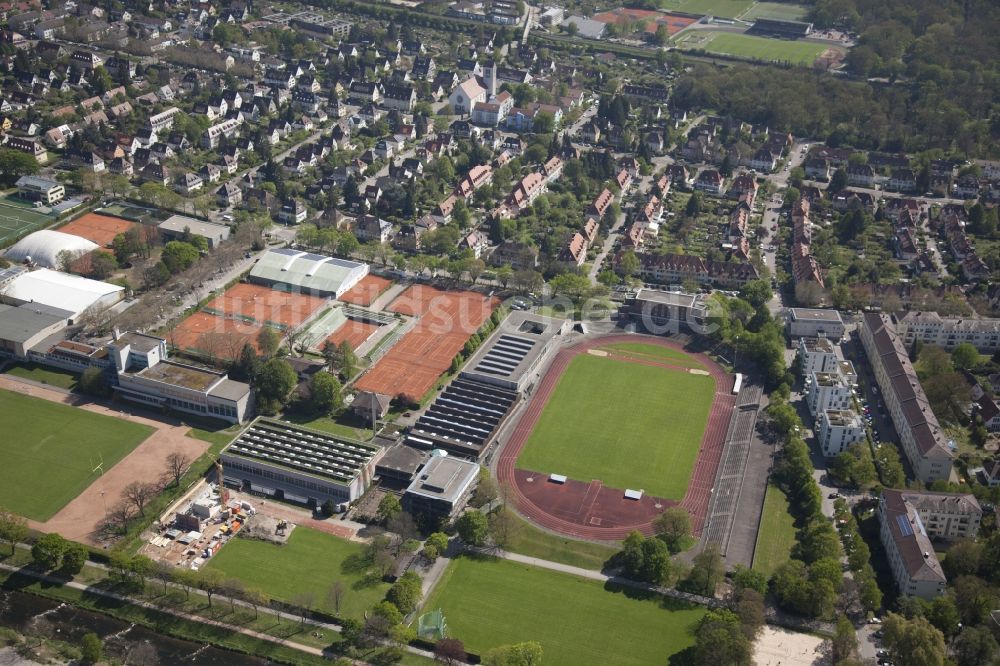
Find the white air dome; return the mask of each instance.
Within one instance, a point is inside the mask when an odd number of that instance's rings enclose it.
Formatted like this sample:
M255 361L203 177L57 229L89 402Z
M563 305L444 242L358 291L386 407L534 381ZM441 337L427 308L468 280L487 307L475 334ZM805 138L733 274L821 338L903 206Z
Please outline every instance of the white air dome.
M99 248L98 245L82 237L51 230L41 230L28 235L6 251L5 257L12 262L21 263L32 259L38 266L50 268L59 268L59 254L64 251L70 252L74 258L88 253Z

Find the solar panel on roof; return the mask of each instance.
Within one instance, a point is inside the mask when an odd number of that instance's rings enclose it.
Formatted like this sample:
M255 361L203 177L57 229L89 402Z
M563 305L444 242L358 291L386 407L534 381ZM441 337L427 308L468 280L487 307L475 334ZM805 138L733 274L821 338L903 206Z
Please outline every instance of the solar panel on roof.
M913 531L908 519L906 515L897 515L896 518L898 526L903 537L908 537L913 536Z

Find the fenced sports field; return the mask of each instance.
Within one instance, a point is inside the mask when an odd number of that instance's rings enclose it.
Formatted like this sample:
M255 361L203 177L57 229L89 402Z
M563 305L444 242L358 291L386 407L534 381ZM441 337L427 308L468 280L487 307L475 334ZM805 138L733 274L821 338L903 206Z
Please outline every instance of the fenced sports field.
M45 213L35 209L31 203L6 194L0 198L0 247L6 247L12 245L25 236L33 232L44 228L55 222L57 216L51 213Z

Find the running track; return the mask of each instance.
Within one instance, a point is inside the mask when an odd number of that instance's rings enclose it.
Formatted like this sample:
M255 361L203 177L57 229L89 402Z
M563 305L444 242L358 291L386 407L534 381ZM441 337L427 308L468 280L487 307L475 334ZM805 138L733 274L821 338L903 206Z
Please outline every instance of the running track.
M660 337L632 335L611 335L583 342L560 351L552 362L500 456L497 469L499 480L510 489L510 498L522 515L545 528L574 538L615 541L624 539L631 531L638 530L648 535L653 533L651 518L631 524L618 523L613 526L601 527L590 522L572 521L554 515L538 502L527 498L523 487L524 475L515 474L515 463L559 380L572 358L591 349L610 344L641 342L683 351L703 364L715 381L716 393L687 491L680 503L691 515L693 532L698 536L703 529L730 419L735 407L735 396L731 395L734 378L704 354L687 352L679 345ZM660 499L660 503L666 506L677 505L674 501Z

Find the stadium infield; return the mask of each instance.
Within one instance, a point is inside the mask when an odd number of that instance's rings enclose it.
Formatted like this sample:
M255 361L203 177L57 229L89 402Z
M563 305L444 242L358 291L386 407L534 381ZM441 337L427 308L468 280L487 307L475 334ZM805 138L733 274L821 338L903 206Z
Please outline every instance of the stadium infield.
M110 247L114 239L119 233L124 234L137 224L121 218L92 213L88 213L57 229L57 231L78 236L91 241L103 248Z
M712 377L633 361L625 356L580 354L571 360L517 460L517 468L546 474L557 473L582 481L598 479L605 485L620 489L635 488L662 498L677 500L683 498L705 427L715 388Z
M740 16L746 12L755 4L754 0L664 0L659 3L661 8L668 11L673 10L698 15L709 15L726 18L734 18Z
M787 62L793 64L810 66L828 50L828 45L812 42L789 40L706 30L688 31L678 38L677 47L683 49L699 49L706 52L757 60L777 62Z
M451 561L423 609L443 611L449 636L463 641L467 649L481 653L500 645L537 640L542 646L544 663L553 666L575 666L579 664L615 664L619 666L636 666L669 662L669 657L693 644L693 627L706 612L706 608L666 599L655 594L629 589L505 560L464 556Z
M501 451L497 469L499 480L509 488L512 501L521 515L546 529L577 538L610 541L620 540L633 530L652 533L652 520L668 506L679 505L688 510L696 535L703 528L728 426L735 401L731 393L733 378L704 354L688 354L710 377L691 373L699 369L678 366L667 359L657 358L653 348L642 354L615 352L615 345L622 344L670 348L673 352L684 352L677 344L655 336L613 335L587 341L559 351ZM649 405L647 396L634 396L643 389L634 380L621 387L626 371L649 366L663 377L641 371L639 377L655 377L646 388L673 396L673 402L662 398ZM602 367L586 361L579 365L586 376L568 381L551 417L544 415L551 399L558 393L563 375L582 354L606 363ZM637 416L636 404L654 412L642 416L642 421L657 425L622 424L622 414ZM540 430L543 442L537 455L527 446L545 417L552 421ZM585 420L590 423L590 409L603 413L605 421L594 420L589 431L577 426ZM698 429L670 415L682 409L687 420L701 419ZM645 490L640 500L624 499L624 488ZM553 465L537 472L522 468L541 459ZM675 377L689 387L685 392L663 387ZM620 431L658 443L623 441ZM564 426L576 434L560 435L556 420L563 413ZM564 484L549 482L550 473L570 476ZM674 492L674 499L656 496L650 487ZM585 393L586 387L575 386L582 380L600 387L593 393ZM597 366L608 369L615 375L614 379L593 372ZM629 453L611 457L603 448L612 447ZM644 470L656 466L663 471L657 477ZM704 400L687 400L692 390ZM683 474L667 467L685 465ZM592 404L596 396L608 404ZM574 479L569 467L581 474ZM573 399L585 401L573 408ZM610 356L593 357L593 351ZM616 388L608 389L610 378Z
M450 366L455 356L490 315L498 302L473 291L447 291L424 285L412 285L388 306L386 310L420 318L415 325L365 374L356 383L355 388L404 398L412 402L417 402L434 387L435 382Z
M0 389L0 422L4 423L4 436L0 438L0 457L4 462L4 470L0 477L0 506L36 521L46 521L84 491L99 475L93 469L102 462L105 473L153 433L153 429L147 426L6 390Z

